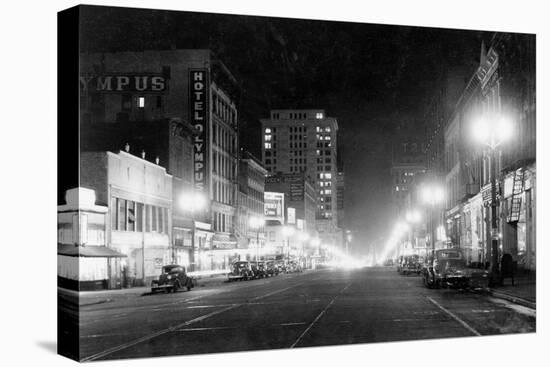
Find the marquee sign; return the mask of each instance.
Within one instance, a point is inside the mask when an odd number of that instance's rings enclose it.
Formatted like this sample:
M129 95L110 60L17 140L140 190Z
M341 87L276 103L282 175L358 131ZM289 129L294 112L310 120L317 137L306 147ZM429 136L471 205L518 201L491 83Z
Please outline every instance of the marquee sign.
M208 128L209 124L208 117L208 98L209 94L208 87L208 77L206 69L189 69L189 83L190 87L189 94L189 120L193 126L197 129L198 133L193 140L193 175L195 191L200 192L207 197L209 192L208 181Z
M168 79L165 75L157 73L132 73L130 74L114 74L92 75L84 75L80 76L80 87L83 94L85 95L92 92L111 93L130 93L134 92L153 93L161 93L167 91L168 87Z

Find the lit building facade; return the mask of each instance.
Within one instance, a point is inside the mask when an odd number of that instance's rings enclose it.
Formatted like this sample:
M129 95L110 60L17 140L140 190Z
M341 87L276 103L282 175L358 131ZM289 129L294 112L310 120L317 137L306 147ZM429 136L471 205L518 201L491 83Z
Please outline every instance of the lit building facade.
M238 197L236 234L238 239L238 248L263 248L265 245L265 225L254 227L251 218L264 220L264 203L265 179L267 172L258 159L248 152L242 151L239 159L238 182L239 182Z
M535 197L536 193L535 118L536 111L535 94L534 37L527 35L514 35L494 34L488 50L482 45L480 63L462 92L445 127L444 143L445 151L443 156L446 174L445 178L447 195L445 218L447 244L463 250L469 262L487 266L492 258L491 240L496 236L500 245L498 256L509 253L520 269L528 271L536 270L536 218ZM491 150L475 140L476 124L482 118L507 118L513 127L514 138L501 143L495 151L497 198L497 233L492 233L491 214Z
M292 174L297 173L303 173L312 180L315 186L317 199L316 222L317 229L324 242L342 246L341 230L337 226L337 140L338 124L335 118L327 117L324 110L271 110L269 119L261 119L262 129L262 159L265 167L271 175L279 172Z
M156 162L157 156L160 162L174 178L174 197L173 240L181 249L178 261L197 269L223 268L226 262L224 256L218 258L215 251L205 255L209 251L235 248L234 221L236 210L238 141L237 136L237 110L238 90L236 81L224 64L212 56L210 50L175 50L81 54L81 116L82 126L94 130L101 125L110 127L131 125L144 133L142 142L156 142L156 148L143 148L146 159ZM200 195L207 204L199 210L191 211L188 204L180 202L179 198L189 194ZM166 120L170 121L168 139L160 141L154 127L150 129L143 126ZM133 139L130 144L133 153L141 155L140 141ZM116 148L120 149L131 138L121 133Z
M119 153L105 152L82 152L80 158L80 182L82 188L95 191L97 205L108 207L105 235L105 241L108 247L127 256L126 263L122 265L123 285L149 285L152 280L158 277L161 267L173 262L173 250L171 238L172 216L172 178L163 167L140 158L121 150Z

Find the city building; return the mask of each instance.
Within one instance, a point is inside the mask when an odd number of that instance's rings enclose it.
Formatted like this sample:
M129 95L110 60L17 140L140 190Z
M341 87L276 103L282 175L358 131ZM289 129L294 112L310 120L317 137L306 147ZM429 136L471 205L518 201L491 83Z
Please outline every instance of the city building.
M345 217L344 206L345 184L345 178L343 169L339 169L337 173L337 190L336 194L337 206L337 224L339 228L345 228Z
M535 232L536 226L535 190L536 186L535 127L536 106L535 101L534 40L526 35L510 35L494 34L488 50L482 45L480 63L462 92L444 129L444 156L446 192L445 228L448 246L461 248L470 262L488 265L493 260L492 242L495 238L499 244L497 258L505 254L510 254L520 270L536 270L536 246ZM514 138L493 143L476 141L481 133L481 122L508 120L514 134ZM493 228L491 209L493 202L492 198L491 171L495 172L496 200L496 232ZM491 167L493 154L495 167Z
M106 228L108 207L95 204L95 192L89 189L81 188L74 188L66 191L65 204L58 205L58 247L57 251L58 283L60 287L81 291L101 289L114 289L123 287L122 280L121 263L127 256L106 246Z
M173 49L133 52L81 54L81 117L83 150L101 151L97 146L97 130L118 130L116 143L102 150L117 150L129 143L133 154L141 155L153 162L159 161L174 178L173 239L181 251L178 261L200 270L221 269L227 265L226 250L236 248L237 242L234 232L236 211L238 142L237 135L237 106L239 91L236 80L222 62L214 57L210 50L184 50Z
M393 213L396 218L404 218L407 207L408 194L415 186L415 179L417 175L426 173L423 137L415 135L413 131L405 130L399 133L393 143L392 148L391 175L392 185L392 199Z
M284 194L284 205L283 209L286 214L284 224L293 225L300 231L302 231L313 237L316 236L316 224L315 215L317 207L317 197L313 181L307 178L304 173L283 173L279 173L266 177L265 182L265 189L269 192L275 192Z
M238 201L237 212L236 234L238 241L238 248L259 249L265 247L264 203L265 179L267 172L263 167L260 161L249 152L245 151L241 151L239 160L238 179L238 190L237 197Z
M123 286L149 285L153 279L157 278L163 265L172 264L174 253L171 239L172 203L172 176L167 173L165 168L123 151L117 153L109 152L82 152L80 156L80 183L82 188L94 190L96 198L96 205L108 207L105 235L105 242L108 247L126 256L121 265L122 281Z
M322 241L337 246L342 246L342 232L337 223L337 140L338 124L335 118L327 117L325 111L321 109L300 110L281 109L270 111L270 118L260 120L262 125L262 159L265 167L271 175L278 172L287 173L303 173L314 182L317 197L316 226Z

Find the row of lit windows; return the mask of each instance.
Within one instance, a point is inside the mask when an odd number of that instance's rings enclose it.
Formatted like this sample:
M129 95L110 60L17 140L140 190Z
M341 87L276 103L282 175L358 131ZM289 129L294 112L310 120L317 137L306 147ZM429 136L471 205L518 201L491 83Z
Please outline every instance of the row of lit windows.
M329 135L321 135L317 134L316 137L317 140L321 140L322 142L322 140L329 141L331 140L331 136Z
M332 146L332 143L329 141L317 141L317 148L330 147Z
M318 126L316 128L316 132L331 132L331 128L328 126L323 129L322 127Z
M331 163L331 159L330 157L326 157L323 163L323 158L317 158L317 162L318 164L325 163Z
M265 128L264 132L266 133L264 134L269 134L273 133L274 134L276 133L276 129L275 127L273 128L272 128L269 127Z
M317 149L316 151L316 155L323 155L323 153L326 155L331 155L331 151L330 149L322 150Z
M168 208L150 205L128 200L112 197L111 200L111 224L112 230L134 232L146 232L169 233L168 225L169 213Z
M320 181L319 184L320 187L330 187L332 186L332 182L328 181Z
M330 195L332 194L332 190L330 189L326 189L324 190L320 190L319 193L321 195Z
M317 178L321 179L325 178L323 179L332 179L332 174L330 173L319 173L318 175L317 173Z

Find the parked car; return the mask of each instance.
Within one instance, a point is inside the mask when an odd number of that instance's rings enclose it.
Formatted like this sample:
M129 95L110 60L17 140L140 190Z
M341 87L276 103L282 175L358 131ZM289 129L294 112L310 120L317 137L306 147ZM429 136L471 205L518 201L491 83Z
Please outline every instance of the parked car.
M237 261L232 264L230 273L228 273L228 281L241 280L248 280L254 278L254 273L252 269L251 265L249 261Z
M428 263L423 277L423 281L426 287L431 288L447 287L460 288L480 288L487 287L489 279L488 273L485 269L481 269L474 267L468 267L462 252L458 249L441 249L435 251L431 264Z
M276 261L271 260L273 261L267 261L266 264L266 272L267 276L273 276L278 275L280 271L279 267L276 262Z
M301 265L299 262L292 260L294 261L289 261L286 267L286 271L287 273L302 272L303 270Z
M251 261L250 263L254 278L263 278L268 276L266 266L264 261Z
M185 287L189 292L194 286L194 282L193 278L189 277L186 272L185 267L178 265L167 265L162 267L161 274L157 280L153 280L151 286L151 290L153 293L160 290L164 290L168 294L170 291L175 292L179 289Z
M422 259L417 255L410 255L412 256L407 256L403 258L403 261L401 265L401 273L406 275L411 274L420 274L422 269Z

